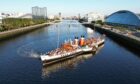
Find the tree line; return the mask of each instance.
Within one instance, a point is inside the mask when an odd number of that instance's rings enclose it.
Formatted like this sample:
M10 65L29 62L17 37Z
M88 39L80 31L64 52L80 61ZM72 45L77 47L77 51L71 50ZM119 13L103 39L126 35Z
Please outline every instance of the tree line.
M21 18L6 18L2 20L2 24L0 26L0 30L1 32L4 31L15 29L25 27L34 25L44 23L48 21L49 20L41 19L35 19Z

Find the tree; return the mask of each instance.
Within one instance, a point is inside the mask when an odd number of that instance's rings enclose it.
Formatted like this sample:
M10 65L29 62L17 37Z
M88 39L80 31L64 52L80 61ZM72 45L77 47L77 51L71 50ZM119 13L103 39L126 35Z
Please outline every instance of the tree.
M95 21L91 21L92 24L95 24Z
M103 23L102 20L98 20L97 19L96 24L104 25L104 21Z

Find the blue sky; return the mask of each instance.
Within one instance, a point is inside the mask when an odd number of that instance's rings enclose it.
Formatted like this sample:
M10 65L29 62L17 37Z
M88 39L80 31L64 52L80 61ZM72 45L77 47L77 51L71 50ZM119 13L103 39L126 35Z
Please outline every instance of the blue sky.
M0 0L0 12L20 12L31 13L31 7L35 6L46 7L47 7L48 11L49 16L50 15L53 14L57 14L58 12L62 12L62 15L67 15L65 16L74 15L78 15L78 13L85 14L89 12L99 12L105 14L109 14L118 10L128 10L138 13L140 13L140 0Z

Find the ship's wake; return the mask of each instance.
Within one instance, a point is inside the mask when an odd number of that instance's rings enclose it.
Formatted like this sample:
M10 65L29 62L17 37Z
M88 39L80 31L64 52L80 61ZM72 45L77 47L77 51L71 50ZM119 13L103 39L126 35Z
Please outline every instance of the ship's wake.
M23 46L19 48L17 52L19 56L27 57L34 58L40 58L39 52L38 54L35 50L34 50L28 46Z
M50 50L48 49L52 49L50 47L54 48L53 47L53 44L52 46L48 46L52 43L50 42L50 44L46 43L50 41L47 40L40 40L42 41L38 41L34 42L36 41L23 45L20 47L19 48L17 51L18 55L20 56L34 58L40 58L40 54L45 53L45 52Z

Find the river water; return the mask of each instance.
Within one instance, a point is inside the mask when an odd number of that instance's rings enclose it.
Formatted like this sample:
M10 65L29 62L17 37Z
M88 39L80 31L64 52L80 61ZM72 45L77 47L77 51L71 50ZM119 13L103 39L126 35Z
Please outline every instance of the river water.
M71 38L72 40L76 36L81 37L79 36L84 35L86 38L91 37L96 37L100 35L98 32L94 31L90 34L87 33L87 29L79 23L76 21L64 21L57 24L52 25L48 27L41 28L32 32L16 37L14 37L8 40L0 42L0 84L140 84L140 53L135 51L135 49L131 49L124 47L124 46L108 37L106 37L106 40L104 45L98 50L96 54L92 54L82 55L75 58L60 62L50 66L43 67L42 64L41 59L40 61L39 56L40 54L44 54L49 51L54 49L62 43L67 39Z

